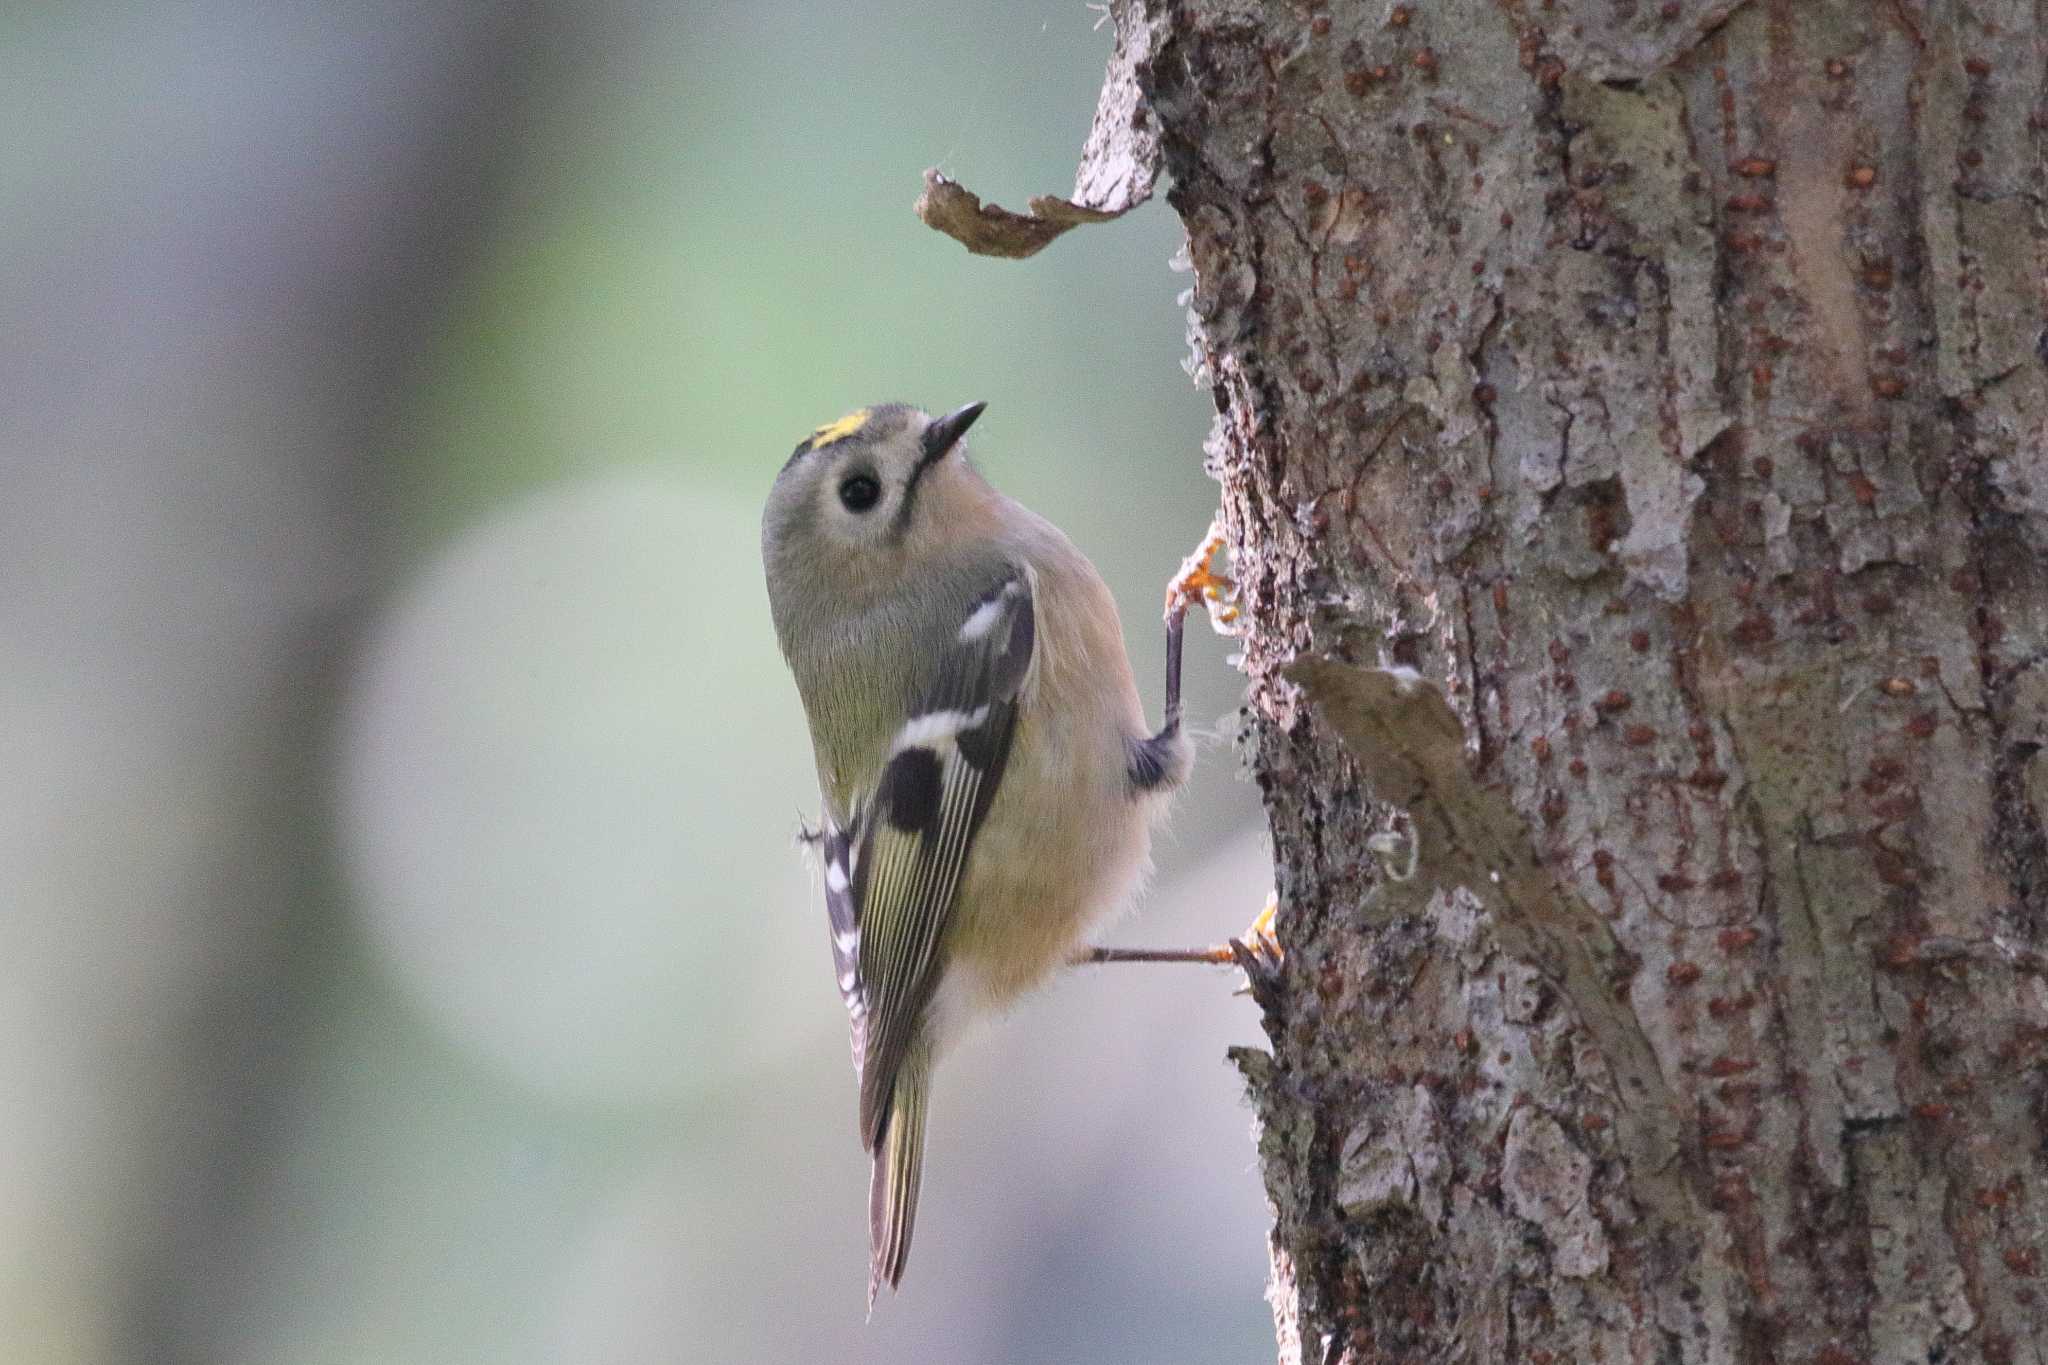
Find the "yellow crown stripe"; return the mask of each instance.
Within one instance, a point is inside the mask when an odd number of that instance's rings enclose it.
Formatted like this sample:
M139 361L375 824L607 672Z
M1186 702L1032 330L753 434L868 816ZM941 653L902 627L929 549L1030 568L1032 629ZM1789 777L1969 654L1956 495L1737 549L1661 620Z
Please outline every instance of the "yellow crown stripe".
M871 409L861 408L815 430L811 439L812 449L821 448L856 434L871 418Z

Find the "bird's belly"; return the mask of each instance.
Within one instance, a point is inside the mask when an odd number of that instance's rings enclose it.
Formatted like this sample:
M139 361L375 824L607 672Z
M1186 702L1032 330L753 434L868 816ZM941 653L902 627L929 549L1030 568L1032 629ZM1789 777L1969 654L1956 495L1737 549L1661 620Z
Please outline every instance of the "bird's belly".
M1072 804L1057 809L992 811L977 840L956 903L950 958L954 1001L970 1010L996 1009L1036 986L1073 958L1089 931L1128 905L1148 867L1149 823L1140 809L1119 810L1126 818L1086 823L1074 819Z

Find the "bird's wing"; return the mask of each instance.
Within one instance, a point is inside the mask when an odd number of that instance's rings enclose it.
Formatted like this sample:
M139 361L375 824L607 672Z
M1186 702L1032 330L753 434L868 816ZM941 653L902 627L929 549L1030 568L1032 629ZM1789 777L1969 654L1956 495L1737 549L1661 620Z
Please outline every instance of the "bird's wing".
M937 983L936 958L970 850L1002 777L1036 647L1030 570L1008 565L951 630L916 691L907 719L893 739L873 789L857 801L844 828L829 824L824 834L827 905L840 988L850 1015L860 1086L860 1131L871 1149L880 1136L893 1087Z

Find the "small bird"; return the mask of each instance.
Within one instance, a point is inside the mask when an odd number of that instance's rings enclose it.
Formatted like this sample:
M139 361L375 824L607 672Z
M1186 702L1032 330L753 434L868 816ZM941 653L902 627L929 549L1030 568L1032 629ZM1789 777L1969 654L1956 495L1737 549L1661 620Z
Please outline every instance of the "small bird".
M1148 734L1112 595L1091 563L1059 529L991 486L965 456L961 438L986 407L977 401L938 418L900 403L864 408L817 429L799 445L776 479L763 519L763 559L776 634L807 713L823 806L820 846L832 950L850 1026L859 1087L858 1132L871 1157L869 1311L882 1284L896 1288L904 1271L918 1199L928 1093L935 1061L972 1018L1002 1007L1075 959L1086 932L1128 901L1148 865L1150 830L1167 794L1186 779L1192 754L1179 722L1180 610L1169 611L1165 723Z

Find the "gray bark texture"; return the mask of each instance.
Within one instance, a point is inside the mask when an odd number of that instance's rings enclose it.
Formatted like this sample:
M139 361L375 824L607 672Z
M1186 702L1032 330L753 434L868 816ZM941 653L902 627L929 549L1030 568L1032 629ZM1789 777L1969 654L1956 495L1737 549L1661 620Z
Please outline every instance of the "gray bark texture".
M1192 358L1219 411L1211 440L1246 625L1247 748L1273 827L1284 961L1256 982L1272 1050L1241 1053L1273 1212L1271 1293L1283 1361L2019 1362L2048 1360L2048 844L2048 172L2048 4L2040 0L1429 0L1358 5L1132 0L1118 45L1144 97L1137 125L1160 145L1194 266Z

